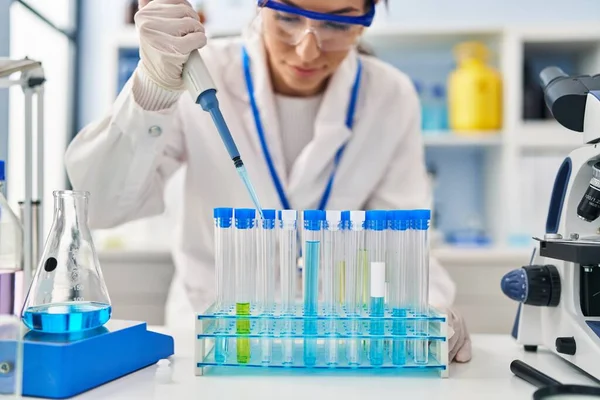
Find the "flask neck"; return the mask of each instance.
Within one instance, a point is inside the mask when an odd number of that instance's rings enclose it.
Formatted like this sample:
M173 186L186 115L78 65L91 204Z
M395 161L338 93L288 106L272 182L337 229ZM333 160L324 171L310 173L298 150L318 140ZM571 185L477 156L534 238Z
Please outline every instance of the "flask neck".
M54 213L55 223L59 221L66 225L78 225L80 230L87 229L88 213L88 197L87 193L83 192L60 191L54 193Z

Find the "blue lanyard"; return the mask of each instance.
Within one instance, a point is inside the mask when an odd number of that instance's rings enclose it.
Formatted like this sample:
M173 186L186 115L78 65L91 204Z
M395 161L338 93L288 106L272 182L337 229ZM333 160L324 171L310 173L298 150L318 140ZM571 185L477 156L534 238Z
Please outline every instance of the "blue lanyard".
M256 100L254 88L250 68L250 60L247 50L243 47L243 61L245 78L251 106L255 121L256 128L264 155L273 181L281 202L283 209L291 209L290 204L285 194L283 187L275 169L267 144L264 130ZM362 64L359 59L357 73L352 90L347 116L345 121L348 128L352 131L362 74ZM334 166L333 170L318 208L320 210L324 210L328 202L331 192L338 166L346 146L345 143L337 152L334 161Z

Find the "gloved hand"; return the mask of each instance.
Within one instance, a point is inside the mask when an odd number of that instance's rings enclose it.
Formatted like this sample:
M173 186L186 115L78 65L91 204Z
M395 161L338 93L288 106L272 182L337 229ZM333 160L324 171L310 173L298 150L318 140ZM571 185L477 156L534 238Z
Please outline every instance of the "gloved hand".
M452 362L454 361L462 363L470 361L472 356L471 351L471 340L464 320L456 310L451 309L447 310L449 334L449 361Z
M156 0L149 2L145 0L140 0L140 9L135 16L135 22L139 35L141 61L139 67L144 75L163 89L174 91L180 91L184 89L182 78L183 67L192 51L204 47L207 41L204 29L199 20L198 15L187 0Z

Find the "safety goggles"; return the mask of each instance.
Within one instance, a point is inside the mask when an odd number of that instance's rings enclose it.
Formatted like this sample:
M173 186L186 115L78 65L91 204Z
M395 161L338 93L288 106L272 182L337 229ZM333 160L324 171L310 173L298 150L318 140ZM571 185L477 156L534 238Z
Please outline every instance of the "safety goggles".
M360 16L350 16L317 12L303 9L274 0L258 0L258 5L262 8L263 26L265 32L292 46L298 46L310 33L314 36L320 49L324 51L342 51L347 50L355 46L364 27L372 25L376 9L373 5L367 14Z

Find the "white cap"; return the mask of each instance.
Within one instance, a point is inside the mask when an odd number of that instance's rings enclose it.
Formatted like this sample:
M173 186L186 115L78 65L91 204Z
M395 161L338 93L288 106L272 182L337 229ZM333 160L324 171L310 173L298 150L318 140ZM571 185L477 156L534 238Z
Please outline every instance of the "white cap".
M364 211L350 211L350 215L351 229L355 231L361 231L365 228L363 227L366 217L366 212Z
M157 364L158 368L156 369L155 376L155 382L161 384L167 384L172 382L173 375L173 371L170 367L171 363L168 359L160 359Z
M335 231L339 230L339 228L341 221L341 211L327 210L326 213L327 229L331 231Z
M282 210L280 215L280 219L283 221L289 222L293 222L297 220L297 211L295 210Z

